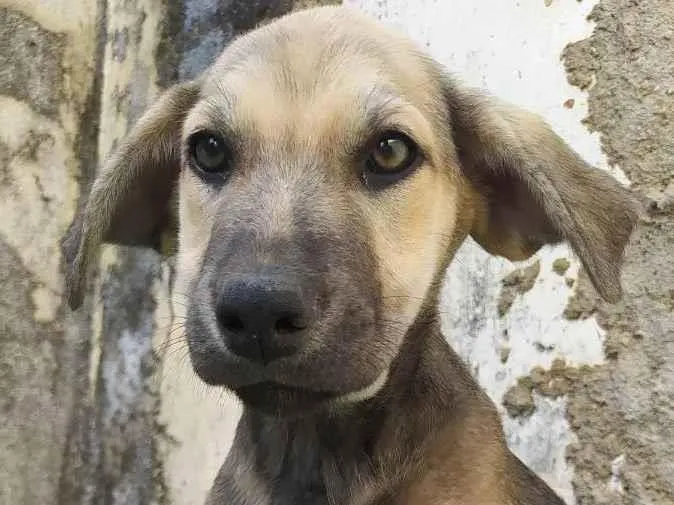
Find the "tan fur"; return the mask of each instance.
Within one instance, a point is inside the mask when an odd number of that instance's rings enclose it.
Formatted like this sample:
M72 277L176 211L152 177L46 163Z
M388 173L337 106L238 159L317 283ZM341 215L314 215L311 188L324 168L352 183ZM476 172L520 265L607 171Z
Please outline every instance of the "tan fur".
M412 328L436 300L438 282L456 249L469 233L489 252L521 261L545 244L568 241L582 260L600 294L612 302L620 298L620 262L639 212L630 194L608 176L587 165L538 117L479 92L459 87L406 37L346 8L315 8L283 18L234 41L199 81L171 88L144 116L98 176L86 205L66 240L67 282L71 306L80 305L86 269L102 242L158 247L156 233L168 231L176 219L171 196L175 186L178 198L177 291L192 303L191 295L219 227L254 231L256 247L251 253L259 266L278 262L278 242L303 232L327 233L339 243L365 239L374 257L373 285L378 285L383 318L391 327L389 336L378 342L378 353L357 356L363 363L340 376L339 355L333 368L322 365L313 374L310 361L333 347L319 335L310 342L303 356L294 375L272 364L265 373L294 385L303 372L314 378L316 390L325 390L328 379L350 385L333 404L360 403L406 383L398 376L412 358L427 367L438 391L448 390L456 397L455 418L436 428L435 436L421 444L419 460L408 458L397 445L405 429L390 420L391 430L382 432L384 470L353 492L351 504L513 505L533 480L507 452L494 407L457 363L444 372L436 357L444 355L439 340L405 352ZM425 159L412 175L382 191L364 190L353 155L378 131L368 131L367 119L379 116L387 127L405 129L425 152ZM231 129L243 140L235 174L222 189L210 188L186 166L181 154L191 133L205 128L226 134ZM317 219L307 230L298 230L293 218L299 201ZM267 492L253 489L255 477L239 482L255 500L236 503L269 503ZM215 488L210 503L227 499L225 487ZM412 406L406 405L407 422L415 418ZM135 226L140 211L146 218L142 227ZM380 497L397 488L397 496ZM532 499L525 504L543 504Z

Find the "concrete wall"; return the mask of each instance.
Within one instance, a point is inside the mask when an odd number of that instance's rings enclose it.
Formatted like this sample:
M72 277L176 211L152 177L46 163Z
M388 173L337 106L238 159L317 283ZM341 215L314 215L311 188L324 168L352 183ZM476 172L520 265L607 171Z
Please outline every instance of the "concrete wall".
M63 304L59 243L99 163L163 86L199 73L235 34L289 10L322 1L260 0L0 0L0 403L0 505L157 504L199 504L225 454L240 411L232 397L202 385L192 374L180 333L181 307L170 303L172 267L150 252L107 247L85 308L72 315ZM465 245L448 273L442 304L446 334L501 409L511 447L572 504L674 504L674 267L669 254L674 242L674 14L670 0L478 0L344 0L408 32L467 83L486 87L505 98L541 113L587 159L633 187L647 200L649 212L628 251L624 275L625 301L613 307L600 302L567 247L548 248L522 266L489 257L470 242Z

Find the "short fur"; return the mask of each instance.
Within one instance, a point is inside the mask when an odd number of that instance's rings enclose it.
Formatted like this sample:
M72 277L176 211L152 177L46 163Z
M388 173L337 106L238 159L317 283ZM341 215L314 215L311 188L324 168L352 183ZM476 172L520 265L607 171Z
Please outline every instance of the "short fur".
M480 92L463 88L404 36L344 7L324 7L291 14L236 39L198 80L173 86L148 110L100 172L65 242L67 291L73 309L81 303L86 272L102 242L160 248L177 231L178 292L188 293L186 334L194 370L204 381L232 389L246 405L233 446L211 490L208 505L288 505L301 503L351 505L560 505L562 500L507 449L496 408L440 333L437 308L439 287L454 252L469 234L490 253L515 260L528 258L544 245L567 241L577 253L600 294L611 303L619 299L621 258L639 214L634 198L609 175L588 165L538 117ZM215 319L214 299L224 283L242 274L281 269L299 286L312 312L310 325L301 335L301 351L262 366L228 352ZM370 138L387 128L402 129L416 140L425 155L413 174L386 188L374 188L359 169ZM219 132L233 145L233 166L226 184L207 184L190 168L185 146L191 133L204 128Z

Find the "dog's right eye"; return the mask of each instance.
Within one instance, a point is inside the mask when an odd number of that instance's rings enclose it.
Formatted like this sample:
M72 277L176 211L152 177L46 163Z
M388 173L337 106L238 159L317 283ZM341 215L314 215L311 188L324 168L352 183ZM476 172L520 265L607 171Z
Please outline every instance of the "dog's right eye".
M373 139L369 144L369 150L361 176L366 185L375 189L384 188L406 177L419 165L422 155L417 145L409 136L397 131L388 131Z
M207 174L221 174L227 171L230 165L231 159L231 153L224 139L219 135L209 132L198 132L191 137L190 142L190 155L195 166L201 171Z

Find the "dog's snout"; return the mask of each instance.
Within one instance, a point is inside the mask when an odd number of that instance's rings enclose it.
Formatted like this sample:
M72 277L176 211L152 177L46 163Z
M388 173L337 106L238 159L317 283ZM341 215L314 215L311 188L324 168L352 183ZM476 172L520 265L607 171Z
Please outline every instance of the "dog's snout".
M252 275L238 278L225 284L219 295L216 310L219 323L227 346L231 352L253 361L267 363L276 359L296 353L301 347L305 331L311 323L313 318L311 309L307 305L300 286L290 278L283 276L268 276Z

